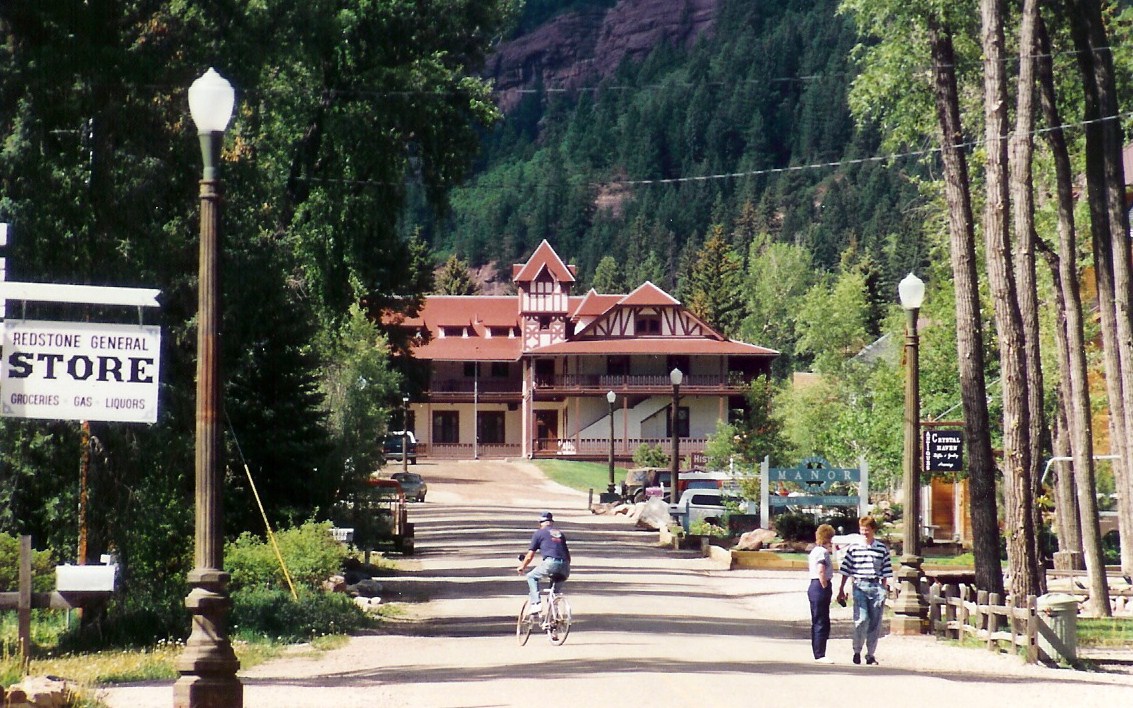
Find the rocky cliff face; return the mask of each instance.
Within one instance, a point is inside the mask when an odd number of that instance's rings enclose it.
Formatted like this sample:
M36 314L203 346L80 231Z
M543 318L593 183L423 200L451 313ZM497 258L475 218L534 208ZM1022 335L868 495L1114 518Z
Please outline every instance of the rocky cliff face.
M561 15L530 33L502 44L489 60L487 74L494 80L498 103L505 112L517 105L524 92L540 83L547 90L564 90L593 85L613 72L624 58L641 60L656 46L665 42L687 47L714 28L719 0L620 0L612 9L594 8Z

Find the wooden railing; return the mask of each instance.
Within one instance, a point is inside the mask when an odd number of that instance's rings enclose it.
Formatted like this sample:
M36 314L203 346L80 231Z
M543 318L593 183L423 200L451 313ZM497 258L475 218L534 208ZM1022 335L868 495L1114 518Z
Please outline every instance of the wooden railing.
M612 390L672 388L669 374L571 374L548 376L536 376L535 387L539 389L569 389L573 390L592 389ZM751 380L740 373L732 372L726 375L686 375L681 385L682 390L702 388L718 389L723 388L742 388Z
M1001 601L1000 595L981 590L977 591L966 584L948 585L933 584L927 588L930 630L938 637L960 640L969 636L986 641L987 650L998 651L1000 642L1009 643L1013 652L1022 647L1027 663L1037 663L1039 656L1037 637L1038 631L1037 598L1031 594L1023 603L1017 603L1011 595Z
M609 455L609 438L581 438L576 436L569 438L542 438L533 440L536 454L554 454L562 456L570 456L574 455L590 457ZM630 455L643 444L658 445L667 453L671 450L671 438L615 438L615 454L621 456ZM693 453L703 453L708 438L690 438L680 438L679 451L682 458Z

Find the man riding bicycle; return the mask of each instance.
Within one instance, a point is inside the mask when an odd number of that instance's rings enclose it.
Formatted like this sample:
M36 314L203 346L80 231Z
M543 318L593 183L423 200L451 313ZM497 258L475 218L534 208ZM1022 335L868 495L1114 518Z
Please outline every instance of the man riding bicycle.
M539 581L546 577L551 577L554 591L559 592L570 572L570 553L566 538L554 525L553 515L549 512L543 512L539 520L539 528L532 536L528 551L517 568L517 574L523 574L532 563L537 552L542 556L542 562L525 575L529 589L529 613L534 614L541 612L539 593Z

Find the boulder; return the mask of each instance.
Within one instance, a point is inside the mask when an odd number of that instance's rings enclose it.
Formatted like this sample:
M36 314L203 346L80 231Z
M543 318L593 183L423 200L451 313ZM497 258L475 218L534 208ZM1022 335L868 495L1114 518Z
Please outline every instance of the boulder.
M381 598L375 597L363 597L359 596L353 598L354 603L361 609L366 612L373 613L378 613L381 605Z
M66 681L52 677L40 676L27 676L18 683L8 688L4 705L14 708L62 708L72 704L74 696Z
M671 520L669 505L659 498L654 497L644 502L641 511L637 517L636 522L636 527L651 530L658 530L664 527L668 527Z
M371 578L366 578L345 587L345 592L352 597L357 597L372 598L380 596L382 590L382 586L380 582Z
M323 581L322 586L323 590L327 592L345 592L346 586L345 578L341 575L334 575Z
M747 551L759 550L770 545L776 537L775 531L768 529L755 529L742 535L733 549Z

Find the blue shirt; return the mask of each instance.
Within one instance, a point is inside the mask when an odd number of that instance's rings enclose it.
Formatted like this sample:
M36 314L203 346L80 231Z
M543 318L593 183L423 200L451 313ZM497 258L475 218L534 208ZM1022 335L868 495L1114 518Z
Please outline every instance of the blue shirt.
M570 554L566 539L562 532L552 526L548 526L539 529L533 534L528 550L539 552L543 558L553 558L567 562L570 562Z

